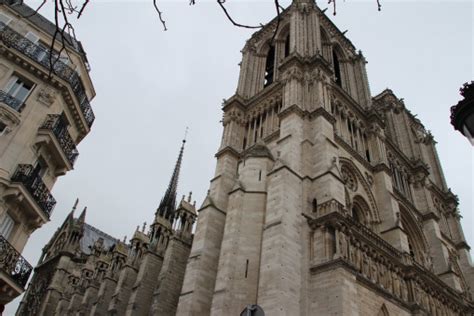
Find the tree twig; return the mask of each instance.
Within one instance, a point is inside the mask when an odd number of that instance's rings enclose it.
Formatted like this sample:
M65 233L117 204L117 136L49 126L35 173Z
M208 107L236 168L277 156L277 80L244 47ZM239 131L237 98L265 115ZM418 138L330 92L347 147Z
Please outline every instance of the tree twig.
M224 5L225 1L226 0L217 0L217 2L225 14L228 19L234 26L251 29L259 29L263 27L262 25L258 26L253 26L245 25L235 22L230 15Z
M79 19L82 15L84 10L89 2L89 0L85 0L80 10L79 10L77 18Z
M23 16L23 18L29 18L37 14L39 11L44 5L45 3L46 5L47 0L43 0L42 2L33 13L29 15Z
M280 8L281 7L278 0L274 0L274 2L277 14L277 23L275 29L275 30L271 39L270 44L271 45L273 44L276 36L279 29L281 19L281 15Z
M157 5L157 0L153 0L153 3L154 7L158 14L158 16L164 28L164 31L167 31L166 23L162 17L162 13L159 9Z

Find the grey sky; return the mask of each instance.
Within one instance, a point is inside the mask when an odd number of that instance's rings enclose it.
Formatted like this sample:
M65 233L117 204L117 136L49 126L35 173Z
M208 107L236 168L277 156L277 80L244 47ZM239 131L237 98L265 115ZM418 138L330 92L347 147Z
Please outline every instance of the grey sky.
M58 180L53 191L57 204L50 222L32 235L23 254L32 265L36 264L42 248L69 212L76 197L80 198L80 208L88 206L86 222L116 237L131 236L136 226L150 221L168 183L186 126L190 127L179 185L179 194L187 194L190 190L200 206L214 172L215 160L214 155L219 145L222 129L220 122L222 99L230 97L236 89L242 47L253 31L233 27L227 20L214 1L197 0L197 6L188 6L188 0L159 1L169 29L164 33L150 1L130 1L91 1L82 18L75 24L78 39L82 41L92 68L91 74L98 96L91 102L97 117L92 131L79 146L80 155L74 170ZM341 31L349 30L346 35L368 60L368 76L373 96L389 86L399 98L404 98L405 104L432 132L438 143L438 151L448 184L459 197L463 226L469 243L474 245L474 233L470 228L474 222L473 205L473 150L468 141L452 128L449 122L449 108L461 98L458 91L461 84L473 79L473 5L471 1L382 1L382 11L378 13L375 1L338 1L337 17L333 17L331 7L327 12ZM229 0L228 8L237 21L250 24L267 23L274 15L273 0L247 1ZM13 315L19 299L7 306L5 315ZM281 0L282 5L287 6L291 0ZM45 8L41 13L48 17L50 12ZM318 1L322 9L328 1ZM31 5L39 2L26 1Z

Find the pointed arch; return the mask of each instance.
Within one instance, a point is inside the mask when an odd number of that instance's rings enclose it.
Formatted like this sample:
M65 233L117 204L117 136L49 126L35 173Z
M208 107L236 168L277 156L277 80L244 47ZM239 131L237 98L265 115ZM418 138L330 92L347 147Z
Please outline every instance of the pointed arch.
M269 44L269 47L266 56L265 63L264 84L264 88L272 83L273 83L274 79L276 63L275 64L276 58L276 52L275 47L273 44Z
M407 237L410 255L417 261L422 264L425 264L428 259L427 256L429 256L429 246L425 236L421 227L419 226L417 218L410 212L408 208L399 203L400 215L401 223L404 231Z
M367 222L369 227L375 228L374 224L381 222L377 206L373 195L369 185L366 179L355 164L350 160L341 156L339 159L340 165L340 170L349 170L352 175L356 178L357 182L353 191L351 205L352 206L356 197L359 202L359 205L367 208Z
M329 62L331 61L331 47L330 38L326 30L322 27L320 27L320 37L321 43L322 55L325 60Z
M371 220L372 220L370 212L370 208L369 206L362 196L358 195L357 195L353 198L352 205L352 215L354 219L358 222L362 224L370 227L371 225Z
M344 87L344 83L346 79L345 77L344 70L344 66L343 61L347 59L347 57L344 51L338 43L333 43L332 46L332 63L335 79L336 84L342 88Z

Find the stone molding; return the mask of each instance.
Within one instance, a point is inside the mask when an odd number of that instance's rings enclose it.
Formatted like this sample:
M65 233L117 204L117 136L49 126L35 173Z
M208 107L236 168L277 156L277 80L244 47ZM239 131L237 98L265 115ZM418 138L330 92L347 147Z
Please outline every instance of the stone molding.
M407 302L412 306L417 306L429 313L434 314L449 311L453 313L466 313L474 311L474 305L469 301L467 292L461 293L449 287L430 271L413 260L410 256L399 251L393 247L375 233L355 222L350 218L339 212L333 212L316 218L311 215L305 215L312 230L322 227L327 228L332 227L336 242L336 246L331 257L323 265L314 265L310 268L313 274L319 272L324 266L330 269L333 263L343 264L359 278L380 290L384 291L401 303Z

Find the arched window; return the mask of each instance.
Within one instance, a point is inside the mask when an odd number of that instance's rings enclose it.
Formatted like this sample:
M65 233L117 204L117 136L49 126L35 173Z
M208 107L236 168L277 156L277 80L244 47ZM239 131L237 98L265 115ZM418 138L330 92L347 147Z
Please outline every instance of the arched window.
M337 86L338 84L341 88L342 86L342 81L340 65L339 59L337 54L333 48L333 61L334 73Z
M352 210L352 216L355 221L363 225L367 225L367 218L365 214L365 213L367 210L364 211L360 203L354 203Z
M271 45L267 54L265 68L265 74L264 79L265 79L264 83L264 87L266 87L272 83L273 83L274 79L274 75L275 57L275 49L274 45Z
M356 195L353 200L352 211L352 216L355 221L371 229L375 229L372 227L373 219L371 215L370 209L369 206L365 200L360 195Z
M320 28L321 39L322 53L323 58L327 61L330 61L331 52L330 41L326 31L322 28Z
M290 34L288 33L287 37L286 35L284 50L284 57L285 57L289 56L290 52Z
M405 233L407 237L409 252L414 259L420 263L424 264L426 255L426 249L423 237L423 233L416 223L416 219L411 216L407 210L400 205L401 222Z

